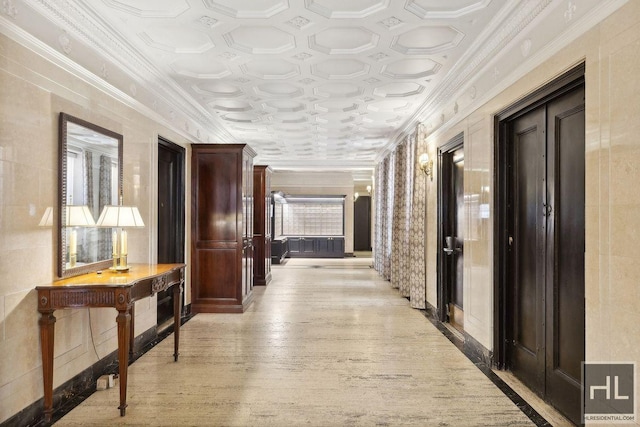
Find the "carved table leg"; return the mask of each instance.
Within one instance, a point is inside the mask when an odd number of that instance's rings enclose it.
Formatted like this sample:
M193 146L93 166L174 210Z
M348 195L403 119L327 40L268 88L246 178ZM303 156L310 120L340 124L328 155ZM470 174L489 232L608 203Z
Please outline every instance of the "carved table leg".
M129 350L131 330L131 318L130 309L128 306L127 309L123 311L119 310L117 318L118 332L118 347L119 369L120 393L120 415L124 417L127 405L126 402L127 382L129 355Z
M179 354L179 339L180 331L181 313L182 303L181 299L182 283L173 286L174 310L174 361L177 362Z
M131 305L130 314L130 328L129 349L129 356L132 360L133 359L134 353L135 331L135 303Z
M46 422L50 422L53 414L53 363L54 347L55 325L56 319L53 313L54 310L41 311L41 316L39 320L42 357L42 363L44 390L44 412Z

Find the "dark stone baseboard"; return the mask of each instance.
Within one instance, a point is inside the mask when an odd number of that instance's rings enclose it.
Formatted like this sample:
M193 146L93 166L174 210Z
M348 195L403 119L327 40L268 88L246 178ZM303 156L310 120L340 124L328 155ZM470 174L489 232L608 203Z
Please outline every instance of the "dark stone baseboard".
M116 350L53 390L53 398L54 412L50 423L46 423L44 419L44 397L36 401L0 424L0 427L34 427L47 426L56 422L96 391L96 382L99 377L106 374L118 373L118 363L117 350ZM174 327L172 325L159 332L157 327L152 327L135 338L133 356L129 361L129 366L160 342L173 333ZM194 316L191 312L191 306L187 305L183 310L184 315L181 320L182 325Z
M494 361L492 352L487 349L474 338L466 332L462 332L463 339L461 339L444 325L439 319L437 313L437 309L427 302L427 307L423 312L426 318L468 358L482 372L537 426L542 427L549 427L552 425L543 417L493 371Z

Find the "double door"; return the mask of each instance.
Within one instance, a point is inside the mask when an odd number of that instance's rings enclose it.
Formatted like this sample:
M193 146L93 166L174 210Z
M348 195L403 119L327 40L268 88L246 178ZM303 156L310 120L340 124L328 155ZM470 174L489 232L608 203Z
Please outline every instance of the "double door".
M573 421L580 423L580 397L581 363L584 359L585 316L584 309L585 191L585 137L584 86L580 84L562 94L525 111L507 123L507 189L508 193L507 236L508 253L507 277L507 367L529 387L559 409Z

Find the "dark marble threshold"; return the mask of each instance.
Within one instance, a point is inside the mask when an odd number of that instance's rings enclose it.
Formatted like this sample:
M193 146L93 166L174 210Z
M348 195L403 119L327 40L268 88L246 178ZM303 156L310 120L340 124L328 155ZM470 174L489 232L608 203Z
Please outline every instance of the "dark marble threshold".
M118 365L117 350L111 353L55 389L53 393L54 409L51 422L47 423L44 419L44 399L41 398L14 415L0 424L0 427L42 427L52 425L94 393L96 389L96 381L100 376L118 372ZM159 331L157 326L153 327L139 335L135 339L133 357L130 357L129 366L162 341L173 333L174 328L172 323L171 325ZM181 320L181 326L194 316L189 305L184 308L184 314Z
M553 426L516 392L497 375L491 370L492 362L491 352L469 335L463 332L464 341L446 327L437 317L437 313L436 308L427 303L427 310L420 310L431 323L448 339L489 379L537 426L542 427L549 427Z

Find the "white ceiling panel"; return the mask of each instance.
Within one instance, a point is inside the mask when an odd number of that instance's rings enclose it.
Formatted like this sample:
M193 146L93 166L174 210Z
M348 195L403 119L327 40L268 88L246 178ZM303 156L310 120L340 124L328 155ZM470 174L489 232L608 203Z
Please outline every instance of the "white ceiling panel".
M19 27L50 48L93 75L134 99L196 143L249 143L273 168L372 168L379 157L423 121L429 133L455 119L459 111L470 108L501 83L518 64L533 57L551 41L597 15L598 8L613 9L618 0L568 2L563 0L37 0L7 0L1 11L7 25Z

